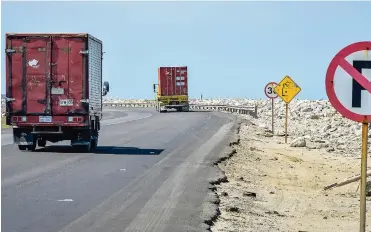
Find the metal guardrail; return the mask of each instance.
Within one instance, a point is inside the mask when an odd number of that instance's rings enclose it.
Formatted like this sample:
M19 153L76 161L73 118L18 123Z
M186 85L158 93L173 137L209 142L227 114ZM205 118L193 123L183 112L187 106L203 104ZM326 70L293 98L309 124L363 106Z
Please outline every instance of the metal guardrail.
M221 105L212 105L194 104L190 104L190 110L195 111L213 111L228 112L232 113L250 115L256 118L257 116L257 106L243 106ZM108 103L106 102L102 104L105 107L112 107L143 108L155 108L155 103L120 103L112 102ZM5 108L3 113L2 111L2 115L5 114Z
M253 106L242 106L220 105L208 105L194 104L190 104L190 110L195 111L195 110L200 111L213 111L228 112L232 113L250 115L256 118L257 116L257 105ZM105 102L107 103L103 103L104 107L126 107L131 108L129 107L136 108L155 108L155 104L153 103L109 103Z

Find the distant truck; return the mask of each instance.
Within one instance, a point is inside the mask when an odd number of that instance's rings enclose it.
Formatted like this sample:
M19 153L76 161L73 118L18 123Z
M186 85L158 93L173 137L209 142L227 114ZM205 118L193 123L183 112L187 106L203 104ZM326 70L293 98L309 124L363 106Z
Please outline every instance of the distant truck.
M153 87L154 93L156 93L156 110L160 112L165 112L169 109L176 109L178 112L183 111L189 111L188 86L188 77L187 66L179 66L177 67L162 67L158 68L158 84L154 84ZM155 90L157 85L157 91Z
M6 125L13 125L13 140L20 150L36 150L36 144L40 147L45 147L47 140L54 143L65 140L70 140L72 146L76 146L86 151L93 151L97 146L102 117L102 99L109 91L109 83L105 81L102 87L102 42L98 39L89 34L38 34L6 33L6 40Z

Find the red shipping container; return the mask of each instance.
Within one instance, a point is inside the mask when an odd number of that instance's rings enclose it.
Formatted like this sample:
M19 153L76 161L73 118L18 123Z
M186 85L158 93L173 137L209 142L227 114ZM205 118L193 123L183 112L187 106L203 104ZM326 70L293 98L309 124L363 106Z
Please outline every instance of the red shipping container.
M101 82L101 71L102 43L98 40L90 35L86 34L6 34L7 57L6 62L6 76L7 96L14 99L9 105L9 113L28 115L69 115L75 113L89 114L89 109L95 112L101 113L102 109ZM82 103L85 99L89 99L89 107L84 107ZM89 58L82 53L89 48Z
M172 96L187 95L188 97L188 79L187 66L182 66L178 67L162 67L158 68L158 91L160 96Z

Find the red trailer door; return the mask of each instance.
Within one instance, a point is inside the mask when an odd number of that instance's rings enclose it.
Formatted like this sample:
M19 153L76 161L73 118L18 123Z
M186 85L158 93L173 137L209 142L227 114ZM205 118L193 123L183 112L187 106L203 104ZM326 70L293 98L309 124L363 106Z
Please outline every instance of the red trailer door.
M87 38L83 36L64 35L29 35L13 36L9 35L7 39L7 57L6 61L7 71L7 97L11 98L10 111L14 113L33 115L63 115L71 113L86 113L82 101L88 93L86 88L87 84L86 75L87 65L85 52L86 48Z
M84 82L86 74L85 71L86 69L85 56L82 51L86 50L85 45L85 38L63 37L52 37L51 74L52 81L51 84L52 115L60 115L72 113L82 113L83 111L81 101L86 94L85 84Z
M16 37L7 40L7 57L6 61L8 76L7 82L8 96L12 99L11 106L13 112L20 112L32 114L42 114L45 112L47 103L45 98L46 94L46 89L47 83L46 76L49 72L49 62L50 52L47 48L49 44L49 38L42 37L28 38L20 38Z

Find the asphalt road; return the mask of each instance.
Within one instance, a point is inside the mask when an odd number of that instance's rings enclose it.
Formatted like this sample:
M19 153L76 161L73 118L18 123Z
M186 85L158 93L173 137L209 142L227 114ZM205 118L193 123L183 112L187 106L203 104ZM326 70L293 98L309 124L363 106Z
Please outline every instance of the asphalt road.
M110 110L106 112L96 152L92 154L84 153L74 153L68 142L51 144L34 152L20 152L12 142L11 132L7 131L2 132L2 232L89 232L166 231L170 232L181 231L202 231L204 204L208 189L208 179L213 172L211 162L223 149L229 140L227 135L235 124L235 119L231 116L226 116L219 113L191 112L184 113L179 112L160 114L151 109L138 109Z

